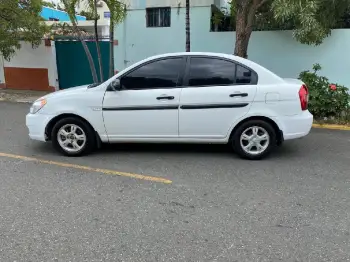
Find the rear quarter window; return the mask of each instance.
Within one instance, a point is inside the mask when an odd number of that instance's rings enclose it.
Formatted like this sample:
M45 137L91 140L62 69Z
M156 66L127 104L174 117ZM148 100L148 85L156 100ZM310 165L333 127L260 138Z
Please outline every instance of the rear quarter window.
M216 86L239 85L256 85L258 82L258 76L256 72L248 67L236 61L223 58L219 57L210 57L194 56L190 58L190 62L188 67L187 76L188 86L196 87L207 86Z

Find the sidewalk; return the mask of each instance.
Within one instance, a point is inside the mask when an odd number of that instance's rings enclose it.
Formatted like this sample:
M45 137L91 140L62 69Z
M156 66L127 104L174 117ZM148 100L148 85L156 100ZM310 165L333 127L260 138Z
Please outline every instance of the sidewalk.
M17 102L28 103L32 103L39 98L51 92L38 91L24 90L4 89L0 89L0 101L8 101Z

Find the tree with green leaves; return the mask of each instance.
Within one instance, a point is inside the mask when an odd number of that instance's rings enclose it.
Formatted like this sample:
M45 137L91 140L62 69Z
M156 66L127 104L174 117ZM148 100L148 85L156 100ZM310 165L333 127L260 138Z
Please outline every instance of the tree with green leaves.
M98 21L100 17L99 18L97 7L97 0L88 0L87 2L88 8L88 12L91 12L92 16L93 17L91 17L94 22L94 35L96 48L97 52L99 68L100 76L100 82L104 82L103 71L102 57L101 54L100 42L98 31Z
M45 6L51 8L56 8L56 6L53 2L43 1L42 2L42 6Z
M103 0L106 4L110 11L110 33L110 46L109 77L112 77L114 74L114 27L125 19L126 15L126 8L125 4L117 0ZM99 42L98 28L97 28L99 16L97 12L97 0L87 0L86 12L91 13L91 20L94 20L94 28L96 45L99 64L100 73L101 77L101 81L103 81L103 68L102 63L101 52Z
M235 18L236 30L236 41L234 54L246 58L250 37L253 29L257 27L257 23L261 23L261 18L269 19L265 23L274 24L280 24L282 29L286 25L291 26L293 30L293 36L300 42L304 44L311 44L318 45L322 43L323 39L330 35L332 29L339 23L339 19L349 10L350 4L350 0L261 0L231 0L231 15Z
M7 60L9 60L21 46L20 41L30 42L34 47L39 45L44 35L48 30L39 14L41 10L42 6L41 0L23 0L19 2L18 0L0 0L0 54Z
M126 10L126 5L123 3L117 0L104 0L104 1L107 5L110 11L110 28L109 32L110 42L110 50L109 73L109 77L112 77L114 74L114 27L125 19L127 11Z
M86 20L94 20L94 12L93 12L89 10L82 10L79 14L79 15L87 17L86 18ZM98 18L99 20L99 15Z
M95 83L99 83L98 79L97 74L92 55L78 27L76 15L76 11L75 10L79 2L79 0L62 0L63 6L64 4L64 9L68 14L72 23L73 29L78 37L83 47L87 57L89 64L94 84Z

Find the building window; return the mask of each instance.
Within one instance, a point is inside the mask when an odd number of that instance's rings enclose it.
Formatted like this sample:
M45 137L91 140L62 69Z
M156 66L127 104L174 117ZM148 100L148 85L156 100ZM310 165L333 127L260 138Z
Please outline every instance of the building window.
M170 27L171 15L171 8L169 7L163 7L161 8L147 8L146 11L146 26L149 27Z

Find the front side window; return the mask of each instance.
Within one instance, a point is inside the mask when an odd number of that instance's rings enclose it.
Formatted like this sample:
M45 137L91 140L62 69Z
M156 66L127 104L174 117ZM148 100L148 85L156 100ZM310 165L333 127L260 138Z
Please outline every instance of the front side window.
M163 7L161 8L147 8L146 11L146 26L149 27L170 27L171 21L171 8L169 7Z
M213 58L199 57L192 57L190 63L188 85L191 86L210 86L231 85L235 85L235 63L231 62L225 60Z
M182 58L170 58L151 62L140 67L130 73L126 75L121 78L121 84L123 89L134 90L150 89L163 88L173 88L177 86L180 74L184 63Z

